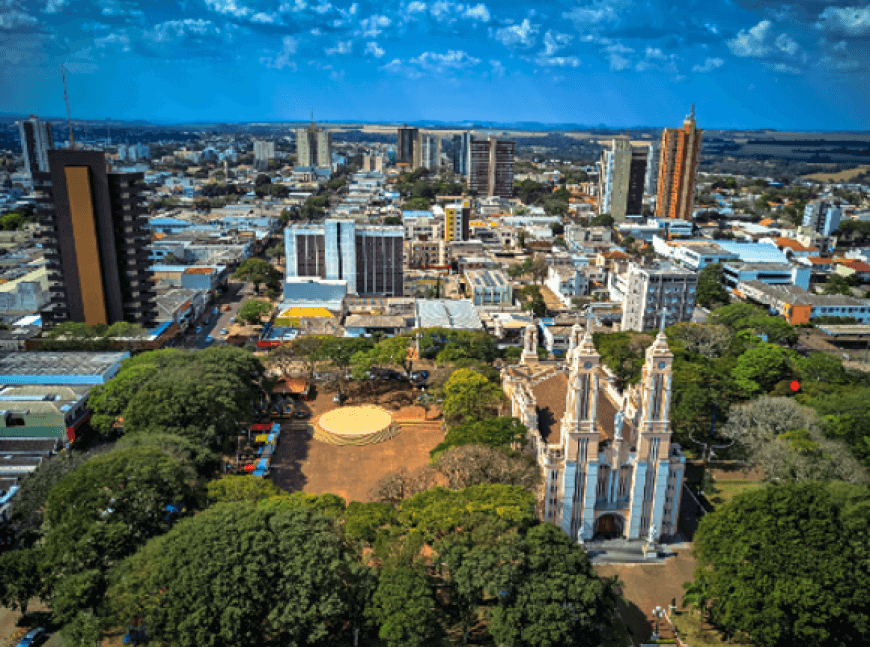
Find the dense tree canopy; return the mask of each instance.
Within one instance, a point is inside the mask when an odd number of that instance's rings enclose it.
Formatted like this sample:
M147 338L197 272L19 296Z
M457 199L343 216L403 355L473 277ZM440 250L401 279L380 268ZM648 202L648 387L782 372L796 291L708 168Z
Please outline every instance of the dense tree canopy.
M502 398L502 393L500 388L478 372L470 369L457 369L452 374L443 387L443 395L442 410L448 422L457 422L478 420L492 414L499 404Z
M218 346L192 353L176 350L151 351L125 361L118 375L105 385L95 387L88 403L94 413L92 424L94 428L105 435L110 434L117 420L122 417L124 432L169 433L197 442L212 443L219 437L230 437L250 418L261 393L259 383L263 374L263 367L257 358L244 350L228 346Z
M723 270L720 262L706 267L699 273L696 300L697 304L709 309L719 305L727 305L730 300L728 293L723 286L722 281Z
M332 518L303 508L254 507L246 503L226 503L180 522L172 531L150 543L118 569L112 591L118 625L137 615L143 619L152 638L179 645L204 645L212 647L247 645L308 645L349 644L344 622L349 609L347 589L353 585L350 553L343 544Z
M524 445L527 428L516 418L502 417L480 420L471 420L452 426L448 431L444 441L431 450L430 455L434 456L451 448L471 444L477 444L508 448L515 444Z
M870 542L870 494L866 487L839 483L827 484L813 483L773 485L741 494L723 507L704 517L695 536L695 549L699 562L696 577L710 579L711 621L729 636L745 634L752 643L761 647L791 647L795 645L846 647L864 643L870 631L870 612L866 603L870 590L870 565L866 549Z

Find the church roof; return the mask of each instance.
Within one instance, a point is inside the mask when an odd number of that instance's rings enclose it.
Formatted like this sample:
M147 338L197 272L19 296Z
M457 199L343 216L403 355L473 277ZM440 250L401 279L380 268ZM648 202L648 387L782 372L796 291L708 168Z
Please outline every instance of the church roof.
M532 393L536 399L539 431L543 439L549 444L558 444L560 440L561 421L566 409L566 396L568 388L568 376L564 373L560 372L532 387Z

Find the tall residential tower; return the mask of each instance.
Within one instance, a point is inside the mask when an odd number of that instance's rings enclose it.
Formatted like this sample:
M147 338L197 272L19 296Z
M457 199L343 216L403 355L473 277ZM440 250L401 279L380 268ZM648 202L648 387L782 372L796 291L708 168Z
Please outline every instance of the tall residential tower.
M486 140L475 140L470 143L468 184L469 190L476 192L478 196L485 197L495 196L509 198L513 195L513 177L515 142L491 138Z
M127 321L149 326L157 316L148 248L150 237L146 228L145 209L140 195L144 173L108 173L104 152L94 151L52 150L48 153L50 173L40 173L35 178L42 206L47 208L41 223L51 296L43 317L51 322L74 321L94 325Z
M35 115L31 115L27 121L19 121L18 125L26 172L32 175L39 172L47 173L49 169L47 151L54 148L51 123L42 122Z
M601 171L599 177L599 214L610 213L616 222L624 221L627 215L642 215L644 187L649 149L633 148L628 139L613 139L612 150L602 152Z
M681 129L667 128L663 131L660 148L656 209L657 217L691 220L693 215L695 182L700 153L703 131L697 129L694 113L694 105L692 111L686 118Z

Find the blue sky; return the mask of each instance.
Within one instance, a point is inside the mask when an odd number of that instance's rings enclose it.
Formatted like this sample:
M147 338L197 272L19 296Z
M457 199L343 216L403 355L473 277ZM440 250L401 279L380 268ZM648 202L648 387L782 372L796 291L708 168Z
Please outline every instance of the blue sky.
M64 115L60 65L65 64L74 118L227 121L303 120L314 110L316 119L373 121L460 120L568 122L620 127L678 125L693 102L701 128L870 129L870 6L854 0L840 2L753 0L706 2L699 0L601 0L545 3L421 1L333 3L326 0L0 0L0 112Z

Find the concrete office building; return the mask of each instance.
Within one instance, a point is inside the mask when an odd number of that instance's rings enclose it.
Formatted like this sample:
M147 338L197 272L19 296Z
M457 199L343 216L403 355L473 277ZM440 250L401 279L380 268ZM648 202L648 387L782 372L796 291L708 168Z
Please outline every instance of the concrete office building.
M441 155L441 138L419 130L414 152L414 162L413 166L415 169L420 167L435 171L439 170Z
M45 212L41 220L41 235L47 261L50 301L43 313L43 319L48 322L76 321L92 325L128 321L150 326L156 318L155 294L149 259L149 235L141 196L143 173L108 173L104 152L95 151L53 150L48 153L50 173L36 175L40 204Z
M471 213L471 204L470 200L465 200L445 206L445 216L444 239L448 242L469 240Z
M32 175L39 172L47 173L49 169L47 152L54 148L51 123L43 122L33 114L28 120L18 121L18 125L26 172Z
M326 280L342 280L347 282L348 292L363 295L403 296L403 241L404 229L400 226L359 225L350 220L327 219L322 225L293 225L285 229L286 277L315 277Z
M414 165L415 159L415 148L418 137L418 129L405 126L398 129L397 133L398 137L397 157L396 162L402 164Z
M382 173L384 168L384 156L379 154L367 154L362 156L362 171L367 173L371 172Z
M253 147L255 165L259 168L267 167L269 159L275 159L275 143L271 141L261 140L254 140Z
M475 140L470 142L468 188L482 197L497 197L512 198L513 187L515 142L491 138L487 140Z
M661 140L657 187L656 216L686 220L692 220L693 215L695 182L700 153L703 131L696 128L693 105L692 112L686 118L681 129L667 128L663 131Z
M816 200L806 204L802 225L823 236L830 236L839 226L841 218L841 209L832 203L821 200Z
M642 215L643 199L649 149L632 148L630 141L626 139L613 139L611 150L602 152L601 171L599 178L599 214L610 213L616 222L624 221L627 215Z
M690 321L694 310L698 278L697 274L667 263L663 263L653 267L643 267L631 264L625 274L613 279L624 281L624 292L622 316L622 330L648 331L659 327L663 311L665 316L665 324L669 326L677 323Z
M464 274L474 306L480 306L509 305L513 303L513 296L512 283L505 273L499 270L477 269L479 270L466 270Z
M453 136L453 149L452 160L454 173L458 175L467 176L469 171L469 160L471 143L474 138L471 132L467 131Z
M296 129L297 159L296 165L301 167L332 168L332 154L331 133L317 127L313 124L307 129Z
M521 363L503 370L503 390L511 402L512 412L528 429L529 448L536 460L541 477L537 495L541 520L557 524L572 540L585 541L616 536L631 540L658 540L677 535L685 458L678 444L673 442L668 410L671 406L674 356L662 331L647 350L640 383L620 391L615 385L612 371L603 364L592 340L592 331L577 324L570 331L565 364L537 361L537 331L533 325L526 329Z

